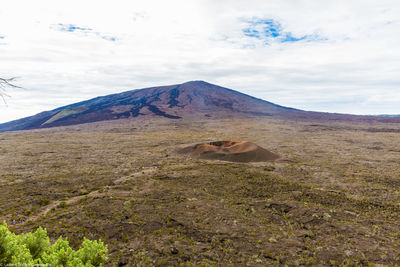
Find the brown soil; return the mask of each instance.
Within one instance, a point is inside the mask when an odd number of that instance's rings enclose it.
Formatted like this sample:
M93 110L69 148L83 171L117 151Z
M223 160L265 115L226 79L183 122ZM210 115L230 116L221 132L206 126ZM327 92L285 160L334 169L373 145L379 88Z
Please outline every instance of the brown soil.
M180 153L189 155L193 156L197 156L204 159L209 159L230 161L235 162L256 162L273 161L281 157L280 156L265 149L253 143L249 142L242 141L238 142L234 141L219 141L203 144L199 144L192 146L186 147L178 151Z

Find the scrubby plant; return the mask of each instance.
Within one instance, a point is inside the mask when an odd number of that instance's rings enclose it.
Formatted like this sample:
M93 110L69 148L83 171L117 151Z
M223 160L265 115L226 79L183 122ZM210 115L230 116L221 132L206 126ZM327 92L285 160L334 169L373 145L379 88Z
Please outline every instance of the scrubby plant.
M60 238L52 245L45 229L40 227L34 232L17 235L11 232L4 221L0 226L0 266L5 266L12 265L16 266L20 265L27 266L41 265L48 266L83 266L87 267L96 266L103 266L107 259L108 250L106 245L101 241L92 241L84 238L81 247L76 251L71 248L67 239Z

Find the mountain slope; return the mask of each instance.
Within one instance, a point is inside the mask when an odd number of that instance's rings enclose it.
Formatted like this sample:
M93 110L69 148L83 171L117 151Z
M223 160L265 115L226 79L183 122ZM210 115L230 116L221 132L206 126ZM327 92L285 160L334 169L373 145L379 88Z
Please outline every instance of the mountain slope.
M381 118L369 116L360 116L303 111L281 106L229 89L201 81L192 81L181 84L140 89L100 97L58 108L54 110L43 112L33 116L6 123L0 125L0 132L5 131L23 130L61 126L125 118L133 118L141 116L159 116L171 119L190 118L212 118L254 116L267 116L290 119L303 120L372 120L400 122L400 118Z

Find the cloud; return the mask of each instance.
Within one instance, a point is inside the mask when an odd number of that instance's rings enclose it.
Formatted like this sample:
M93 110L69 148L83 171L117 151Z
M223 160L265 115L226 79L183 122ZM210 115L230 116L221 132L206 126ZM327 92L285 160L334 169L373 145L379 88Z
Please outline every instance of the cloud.
M0 77L21 77L16 83L26 89L9 89L8 108L0 104L0 123L101 95L150 86L181 83L190 80L204 80L237 90L279 104L303 109L364 114L385 113L399 113L400 86L400 52L398 48L400 43L400 2L392 0L314 1L300 0L296 1L232 0L228 5L223 1L202 0L198 1L162 0L136 1L121 0L116 2L86 0L52 1L4 0L0 12L1 33L0 44Z

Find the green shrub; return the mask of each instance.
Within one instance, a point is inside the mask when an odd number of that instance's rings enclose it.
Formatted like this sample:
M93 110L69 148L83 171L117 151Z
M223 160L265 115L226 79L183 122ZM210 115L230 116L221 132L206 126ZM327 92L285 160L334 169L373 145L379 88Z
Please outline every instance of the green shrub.
M60 238L52 245L45 229L39 227L35 232L18 235L11 232L4 221L0 226L0 266L15 265L22 265L26 266L40 264L51 266L83 266L87 267L96 266L101 266L106 262L108 250L106 245L101 241L92 241L84 238L81 246L76 252L71 248L67 239Z

